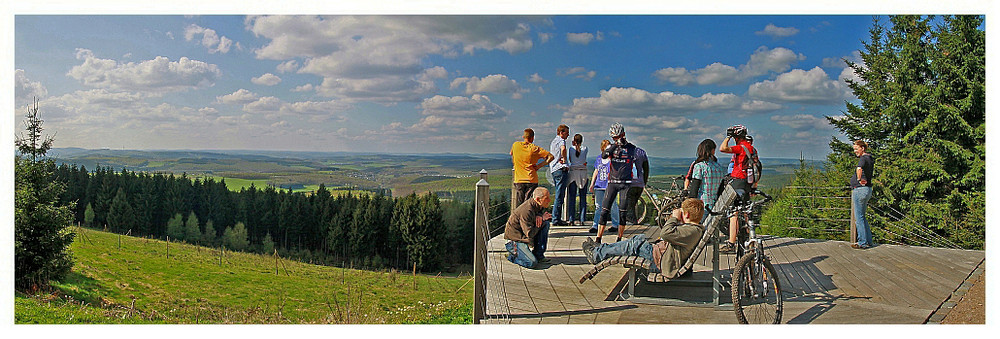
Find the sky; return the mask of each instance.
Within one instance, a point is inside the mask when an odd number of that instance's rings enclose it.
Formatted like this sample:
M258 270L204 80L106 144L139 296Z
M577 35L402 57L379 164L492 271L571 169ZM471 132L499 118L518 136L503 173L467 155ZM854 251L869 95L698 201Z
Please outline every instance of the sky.
M721 140L728 125L747 125L763 157L823 158L832 137L843 137L826 122L825 116L842 116L847 101L856 100L844 80L855 77L843 60L860 61L859 53L874 18L869 15L845 16L577 15L340 16L18 15L14 17L15 119L20 122L32 98L36 98L47 129L57 133L56 147L131 149L246 149L412 153L505 153L528 126L536 131L536 143L547 147L560 123L583 135L586 146L597 147L612 123L622 122L630 140L655 156L691 156L702 138Z

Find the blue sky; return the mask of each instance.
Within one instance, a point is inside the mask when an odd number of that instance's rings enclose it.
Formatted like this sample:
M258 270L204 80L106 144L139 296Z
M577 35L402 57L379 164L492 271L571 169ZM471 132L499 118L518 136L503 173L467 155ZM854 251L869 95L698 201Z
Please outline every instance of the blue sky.
M428 153L506 153L527 126L536 129L536 142L546 147L561 122L584 136L586 145L596 147L613 121L625 124L629 139L655 156L693 156L696 145L705 137L721 141L726 127L739 123L748 126L763 157L823 158L831 137L840 136L823 117L843 115L845 101L855 100L843 79L854 77L841 59L859 61L858 53L873 21L870 15L703 15L465 16L251 16L19 15L14 18L15 121L21 121L26 103L37 96L47 129L57 133L56 147L151 149L246 149Z

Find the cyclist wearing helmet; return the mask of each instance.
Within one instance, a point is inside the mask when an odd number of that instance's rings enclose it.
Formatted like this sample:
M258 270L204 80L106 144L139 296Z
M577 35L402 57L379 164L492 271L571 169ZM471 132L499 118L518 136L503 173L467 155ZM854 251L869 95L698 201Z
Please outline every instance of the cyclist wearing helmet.
M613 143L603 151L601 157L611 161L610 168L605 196L601 205L601 217L599 221L600 226L597 237L597 242L600 243L604 232L607 220L610 219L611 213L610 209L617 194L619 201L619 216L626 216L626 208L629 204L627 194L633 179L632 172L636 156L636 146L628 142L625 137L625 129L621 124L616 122L609 130L609 136L613 139ZM624 222L617 230L617 241L621 241L624 230Z
M727 129L727 136L722 143L719 150L724 153L729 153L734 155L734 165L731 174L731 179L730 184L739 195L739 199L744 200L748 199L750 187L747 182L746 173L744 169L748 154L755 151L754 147L747 141L748 133L747 128L742 125L735 125ZM724 253L735 253L737 238L738 216L730 217L729 238L720 249ZM731 139L735 140L735 144L731 147L729 144Z

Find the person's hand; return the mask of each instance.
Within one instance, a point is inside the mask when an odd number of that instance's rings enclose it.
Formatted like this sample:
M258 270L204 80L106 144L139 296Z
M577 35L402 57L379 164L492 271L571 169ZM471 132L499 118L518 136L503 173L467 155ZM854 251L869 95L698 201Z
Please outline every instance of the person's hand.
M543 222L543 217L541 216L536 216L535 221L536 227L541 227Z
M676 209L674 209L671 214L672 217L677 219L680 220L682 219L682 209L678 208Z
M594 187L592 186L589 187L589 192L592 193L594 192Z
M552 214L548 212L545 212L542 217L543 222L544 221L551 220L552 218Z

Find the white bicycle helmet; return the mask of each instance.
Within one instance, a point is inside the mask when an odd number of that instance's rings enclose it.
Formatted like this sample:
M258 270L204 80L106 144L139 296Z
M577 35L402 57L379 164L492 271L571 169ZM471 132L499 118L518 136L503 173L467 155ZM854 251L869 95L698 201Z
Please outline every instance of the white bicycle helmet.
M624 126L617 122L610 127L609 132L609 136L613 138L614 137L620 136L625 134L625 131Z

